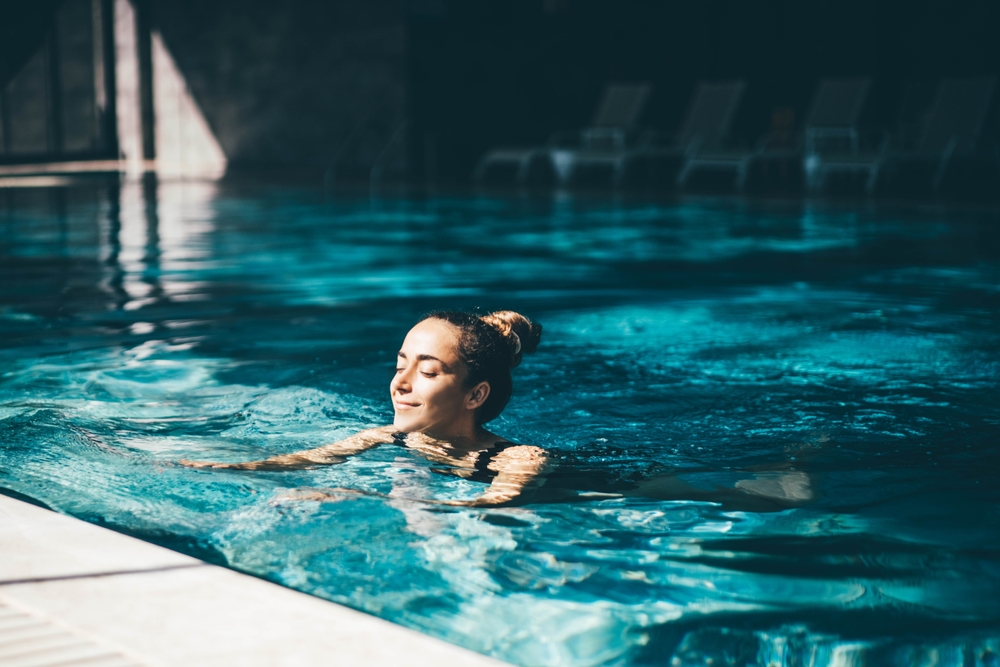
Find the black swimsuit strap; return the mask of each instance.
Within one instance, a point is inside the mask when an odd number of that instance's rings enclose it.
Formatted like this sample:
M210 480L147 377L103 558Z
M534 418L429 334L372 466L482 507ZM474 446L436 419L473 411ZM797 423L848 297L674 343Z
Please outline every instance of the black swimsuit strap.
M472 473L464 478L470 480L489 484L499 474L489 468L489 464L493 461L494 457L506 449L518 445L509 441L502 440L494 443L480 452L474 463ZM406 448L407 432L396 432L391 435L392 439L392 444ZM433 468L432 472L459 476L454 470Z
M474 464L474 472L467 479L480 482L491 483L498 473L490 469L489 465L497 455L506 449L512 447L517 446L515 442L501 441L495 443L488 448L480 452Z

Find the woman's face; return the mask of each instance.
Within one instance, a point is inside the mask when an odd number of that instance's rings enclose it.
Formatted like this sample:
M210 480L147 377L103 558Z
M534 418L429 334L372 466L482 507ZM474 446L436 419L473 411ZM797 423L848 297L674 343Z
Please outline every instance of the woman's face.
M403 432L422 432L438 437L475 437L475 410L484 402L490 385L483 383L469 389L465 385L467 370L457 353L459 333L457 328L442 320L428 319L419 323L409 331L398 354L396 373L390 385L390 390L395 414L394 427Z

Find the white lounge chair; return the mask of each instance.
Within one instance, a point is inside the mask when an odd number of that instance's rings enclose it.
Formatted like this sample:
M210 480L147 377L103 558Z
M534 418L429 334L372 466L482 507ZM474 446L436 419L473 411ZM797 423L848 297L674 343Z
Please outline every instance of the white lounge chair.
M746 88L745 80L699 83L691 99L682 124L674 136L668 137L649 133L642 147L628 155L626 161L646 161L652 168L659 164L677 173L677 181L682 183L687 177L686 169L692 157L702 152L720 148L729 135L732 124Z
M829 79L822 81L814 99L813 107L807 120L804 133L805 145L803 160L806 188L810 191L822 190L829 172L837 170L837 163L824 158L828 155L850 156L858 154L861 148L858 123L871 83L868 77L844 79Z
M515 167L515 181L519 184L527 183L536 169L547 167L551 169L558 183L566 183L571 179L578 160L597 162L608 157L614 158L625 153L627 142L636 125L651 91L650 84L619 84L608 84L605 89L590 126L580 132L561 132L554 134L544 146L527 148L500 148L492 150L481 159L474 172L474 179L478 182L484 181L491 170L502 166Z
M805 143L807 147L817 142L844 144L857 147L858 143L857 122L864 104L871 81L867 78L850 79L829 79L821 82L804 125ZM799 159L802 144L776 149L770 135L764 135L753 149L728 149L719 145L702 147L690 153L678 177L678 186L685 187L692 173L702 170L725 171L730 170L734 171L735 189L742 191L745 187L752 165L760 159Z
M926 122L918 144L914 150L891 150L881 157L878 169L884 180L896 180L907 167L923 167L929 169L931 192L938 192L948 170L956 160L974 156L979 148L980 139L997 84L997 76L984 76L941 81L926 118Z
M926 167L930 174L930 189L937 192L949 166L956 157L968 156L975 152L997 80L994 76L946 80L941 82L926 116L916 146L909 148L887 136L876 151L866 151L858 149L833 151L815 144L805 157L807 174L812 170L811 189L818 191L823 188L829 174L837 172L860 172L867 174L866 191L873 194L880 179L892 178L907 167L918 166Z
M578 149L561 149L552 154L561 183L573 182L581 173L598 169L610 168L616 185L621 180L628 155L630 141L651 91L651 86L647 84L608 86L591 127L582 131Z

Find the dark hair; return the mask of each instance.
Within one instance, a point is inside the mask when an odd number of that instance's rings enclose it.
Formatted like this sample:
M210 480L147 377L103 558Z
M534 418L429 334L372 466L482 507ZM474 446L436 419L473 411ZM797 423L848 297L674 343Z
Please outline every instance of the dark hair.
M497 311L481 317L471 313L452 311L440 311L429 314L425 319L438 319L453 325L459 330L458 356L467 367L466 385L470 387L484 381L490 384L490 394L477 413L477 422L481 424L491 421L503 411L512 393L511 369L519 364L524 354L534 352L540 340L542 326L513 311Z

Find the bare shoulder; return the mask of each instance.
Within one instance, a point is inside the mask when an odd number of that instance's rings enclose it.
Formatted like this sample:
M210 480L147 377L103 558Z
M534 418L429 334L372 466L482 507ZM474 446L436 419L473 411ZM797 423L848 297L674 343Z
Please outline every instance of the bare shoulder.
M532 445L515 445L506 447L495 456L495 460L500 461L543 461L547 458L545 450L539 447Z
M385 437L391 438L397 431L394 426L388 424L387 426L375 427L361 431L356 435L363 435Z
M363 430L350 437L370 441L391 442L396 431L392 425L387 426L376 427Z
M382 444L392 442L394 430L390 427L380 427L363 430L336 442L325 445L314 450L300 454L310 457L314 454L319 455L354 455Z

